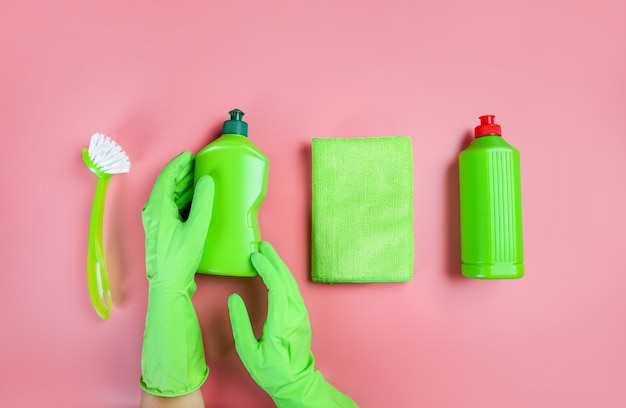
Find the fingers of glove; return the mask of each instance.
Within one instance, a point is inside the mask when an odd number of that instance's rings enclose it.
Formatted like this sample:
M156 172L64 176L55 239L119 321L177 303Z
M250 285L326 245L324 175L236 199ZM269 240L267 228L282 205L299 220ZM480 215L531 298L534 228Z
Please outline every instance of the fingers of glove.
M260 253L264 255L274 267L278 274L286 291L288 291L289 297L293 300L297 300L301 301L301 297L298 285L293 275L287 266L270 243L266 241L260 242L259 249Z
M212 177L208 176L202 176L198 181L195 188L194 194L189 216L185 224L187 228L200 234L203 238L202 242L203 242L211 220L214 197L215 186Z
M179 163L179 167L175 169L169 177L173 180L173 191L164 197L170 198L175 202L179 212L189 206L193 196L195 160L192 154L189 159L189 160Z
M194 166L192 166L187 173L179 180L177 180L176 186L173 195L173 199L176 204L179 211L180 212L188 208L192 200L194 192Z
M160 206L166 201L174 202L175 193L174 193L179 181L183 179L188 172L190 168L193 168L193 155L190 151L185 151L172 159L161 171L157 177L150 196L144 208L144 210L152 206ZM167 205L169 213L173 211L178 212L178 208L175 206Z
M267 330L271 332L278 331L289 322L289 294L283 283L279 273L268 259L262 254L257 252L251 255L251 261L264 283L268 290L268 308L267 319L264 328L264 335Z
M247 356L256 349L258 342L254 334L252 326L246 306L242 298L238 294L234 293L228 297L228 305L230 321L236 348L237 351L245 365L248 363Z
M188 151L183 151L169 162L160 172L155 183L155 190L158 188L162 195L169 197L173 197L175 190L180 183L194 168L194 157L192 153Z

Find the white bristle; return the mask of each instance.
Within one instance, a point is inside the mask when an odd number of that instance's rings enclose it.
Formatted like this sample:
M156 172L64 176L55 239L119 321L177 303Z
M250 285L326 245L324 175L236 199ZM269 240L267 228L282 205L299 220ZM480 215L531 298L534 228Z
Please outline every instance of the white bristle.
M94 133L91 138L88 150L89 157L100 170L109 174L127 173L130 169L130 162L127 155L121 147L114 141L106 135L98 133Z

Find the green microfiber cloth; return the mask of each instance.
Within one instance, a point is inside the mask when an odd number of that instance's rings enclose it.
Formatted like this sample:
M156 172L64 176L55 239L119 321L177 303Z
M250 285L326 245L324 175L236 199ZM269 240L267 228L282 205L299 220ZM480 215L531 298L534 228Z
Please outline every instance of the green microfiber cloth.
M316 282L336 283L347 282L387 282L410 281L413 275L414 240L413 235L413 164L410 138L402 136L388 137L356 138L312 138L312 280Z

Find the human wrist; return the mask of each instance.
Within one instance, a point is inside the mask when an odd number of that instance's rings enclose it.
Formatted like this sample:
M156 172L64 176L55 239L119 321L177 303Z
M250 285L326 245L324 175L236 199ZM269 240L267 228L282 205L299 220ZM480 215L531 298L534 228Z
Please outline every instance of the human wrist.
M160 396L152 394L146 391L142 392L140 403L140 408L204 408L204 402L201 389L196 390L184 395L169 397Z

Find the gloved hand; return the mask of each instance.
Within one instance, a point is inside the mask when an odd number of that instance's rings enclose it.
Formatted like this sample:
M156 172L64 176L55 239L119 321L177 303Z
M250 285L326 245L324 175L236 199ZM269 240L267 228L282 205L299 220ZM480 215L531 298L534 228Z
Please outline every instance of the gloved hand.
M258 253L254 253L251 258L252 263L268 289L268 311L261 338L256 340L246 307L241 297L237 294L232 294L228 300L229 311L236 349L244 365L258 385L268 393L279 408L313 408L358 407L358 405L327 382L319 371L314 368L314 358L310 348L311 338L311 331L308 313L294 277L271 245L266 242L261 242Z
M162 396L176 396L189 393L199 388L208 377L208 368L206 364L200 326L191 299L196 290L194 277L202 255L205 240L211 218L214 193L214 181L208 176L200 178L194 190L194 156L187 150L171 160L158 175L151 194L142 211L142 218L145 234L146 270L149 283L148 304L142 353L142 370L141 387L147 392ZM184 221L182 215L189 207L193 197L188 219Z

